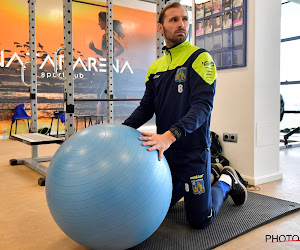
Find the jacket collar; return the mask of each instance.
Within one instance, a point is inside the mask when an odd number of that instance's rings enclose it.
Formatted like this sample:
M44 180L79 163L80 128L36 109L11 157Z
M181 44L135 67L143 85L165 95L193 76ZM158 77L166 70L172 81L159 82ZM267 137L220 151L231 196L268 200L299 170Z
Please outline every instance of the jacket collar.
M172 54L175 53L182 51L182 50L191 45L189 41L185 41L181 43L174 46L170 48L168 48L165 46L161 49L163 50L165 54L167 54L171 52Z

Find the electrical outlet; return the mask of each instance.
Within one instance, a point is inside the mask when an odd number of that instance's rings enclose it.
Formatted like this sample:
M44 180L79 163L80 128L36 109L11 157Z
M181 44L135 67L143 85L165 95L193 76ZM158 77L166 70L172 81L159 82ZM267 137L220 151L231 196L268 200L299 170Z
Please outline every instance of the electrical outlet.
M223 133L223 141L228 141L229 143L230 139L230 134L228 133Z
M233 142L237 143L237 141L238 135L236 134L230 134L229 137L230 138L230 142Z
M236 142L237 144L237 139L238 135L237 134L223 133L223 141L230 142Z

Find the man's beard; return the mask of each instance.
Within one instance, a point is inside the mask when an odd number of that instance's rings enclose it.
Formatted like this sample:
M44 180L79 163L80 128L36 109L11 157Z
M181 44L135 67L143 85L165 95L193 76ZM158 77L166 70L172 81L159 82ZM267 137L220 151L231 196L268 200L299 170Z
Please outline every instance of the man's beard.
M169 32L163 27L165 39L170 41L176 45L181 43L185 41L187 38L186 30L180 29L182 30L177 30L173 36L170 32ZM184 31L184 35L176 36L175 37L176 32L178 32L179 31Z

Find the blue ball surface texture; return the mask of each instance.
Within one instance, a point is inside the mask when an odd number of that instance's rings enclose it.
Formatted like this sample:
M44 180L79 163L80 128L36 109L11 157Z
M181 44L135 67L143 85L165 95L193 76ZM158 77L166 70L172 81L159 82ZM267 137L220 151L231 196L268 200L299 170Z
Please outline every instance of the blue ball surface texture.
M134 246L142 242L154 233L166 216L170 204L172 193L172 179L168 164L165 158L159 161L157 151L148 151L139 139L141 133L135 129L122 125L95 125L82 130L74 134L61 145L55 154L48 169L46 181L46 196L49 209L55 221L65 234L78 243L91 249L126 249Z

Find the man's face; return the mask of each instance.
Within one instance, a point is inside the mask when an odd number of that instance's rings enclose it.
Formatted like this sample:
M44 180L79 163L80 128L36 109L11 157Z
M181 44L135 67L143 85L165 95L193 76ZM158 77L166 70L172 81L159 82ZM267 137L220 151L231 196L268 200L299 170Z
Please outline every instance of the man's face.
M177 7L179 8L172 8L168 9L165 13L164 20L163 24L158 23L158 30L164 37L166 44L167 47L172 47L176 45L185 41L187 37L187 35L189 28L188 17L187 13L185 9L181 7Z

